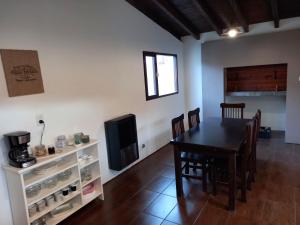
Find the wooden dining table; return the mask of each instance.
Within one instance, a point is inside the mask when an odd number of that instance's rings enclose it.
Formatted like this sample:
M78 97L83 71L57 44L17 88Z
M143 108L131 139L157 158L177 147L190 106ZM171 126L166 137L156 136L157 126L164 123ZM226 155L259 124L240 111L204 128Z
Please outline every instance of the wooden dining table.
M169 142L173 145L174 153L176 183L176 189L178 198L183 196L182 178L181 157L181 152L201 153L207 156L224 158L228 160L229 184L229 188L228 197L229 201L228 206L229 210L235 210L236 192L236 156L240 151L246 137L246 126L250 119L212 118L207 118L207 119L188 131Z

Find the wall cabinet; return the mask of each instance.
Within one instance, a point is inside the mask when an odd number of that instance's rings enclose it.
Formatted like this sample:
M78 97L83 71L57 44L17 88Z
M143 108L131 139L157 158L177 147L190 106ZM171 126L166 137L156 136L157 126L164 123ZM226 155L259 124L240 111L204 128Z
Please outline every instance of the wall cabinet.
M241 92L285 92L287 87L287 64L274 64L272 65L265 65L253 66L239 67L225 68L224 73L225 87L225 91L226 95L230 95L230 93Z
M6 174L13 217L14 225L27 225L34 224L36 220L45 220L47 225L53 225L57 224L96 198L104 199L103 187L101 180L100 166L98 154L98 142L93 139L90 143L77 147L65 147L60 153L42 158L38 159L37 164L27 168L17 168L9 166L4 167ZM71 191L71 186L76 186L76 190ZM37 188L37 193L29 190ZM52 201L47 204L47 200L52 197ZM66 194L66 189L69 192Z

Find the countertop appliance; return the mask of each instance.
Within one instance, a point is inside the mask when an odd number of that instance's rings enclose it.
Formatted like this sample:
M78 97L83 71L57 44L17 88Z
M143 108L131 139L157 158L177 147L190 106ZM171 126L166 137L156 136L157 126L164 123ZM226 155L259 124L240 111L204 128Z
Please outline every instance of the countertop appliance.
M9 160L9 164L12 166L20 168L25 168L30 166L36 163L37 162L36 158L28 154L28 144L30 141L30 133L26 131L18 131L16 132L9 133L4 135L5 138L8 143L9 150L8 152Z

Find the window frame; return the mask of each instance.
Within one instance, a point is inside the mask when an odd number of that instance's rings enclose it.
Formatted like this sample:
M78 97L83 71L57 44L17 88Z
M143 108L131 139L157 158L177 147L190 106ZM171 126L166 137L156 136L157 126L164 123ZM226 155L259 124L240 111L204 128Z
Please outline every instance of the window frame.
M144 74L145 92L146 97L146 101L147 101L164 97L174 95L179 93L178 71L178 65L177 54L163 53L148 51L143 51L143 58ZM159 95L159 86L157 74L157 62L156 57L157 55L172 56L175 58L176 63L175 67L176 71L175 75L176 81L175 83L176 87L176 92L174 92L167 94L163 95ZM146 57L149 56L154 58L155 79L156 93L157 94L149 96L148 91L148 81L147 76Z

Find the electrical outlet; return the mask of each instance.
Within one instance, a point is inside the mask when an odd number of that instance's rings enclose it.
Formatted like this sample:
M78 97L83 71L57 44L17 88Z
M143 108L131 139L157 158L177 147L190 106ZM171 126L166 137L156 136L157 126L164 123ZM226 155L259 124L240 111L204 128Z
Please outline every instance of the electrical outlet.
M36 116L36 122L37 126L40 126L42 124L38 121L43 120L44 122L44 118L43 114L39 114L37 115Z

